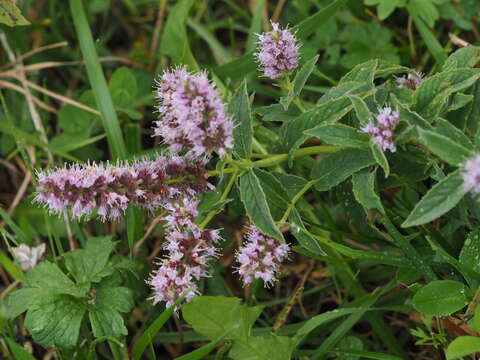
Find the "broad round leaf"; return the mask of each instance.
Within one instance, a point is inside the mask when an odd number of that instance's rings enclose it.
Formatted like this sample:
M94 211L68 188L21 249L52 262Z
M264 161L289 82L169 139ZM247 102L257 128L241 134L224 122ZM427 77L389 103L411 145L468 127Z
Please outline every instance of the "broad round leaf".
M449 315L461 309L466 305L465 286L460 282L449 280L440 280L429 283L418 291L413 298L413 305L415 309L425 314L435 316L444 316Z

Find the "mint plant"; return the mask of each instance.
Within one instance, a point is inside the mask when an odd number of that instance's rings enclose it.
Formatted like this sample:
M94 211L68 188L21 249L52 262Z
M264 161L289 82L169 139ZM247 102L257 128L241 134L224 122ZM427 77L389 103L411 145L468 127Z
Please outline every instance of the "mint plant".
M319 359L474 359L480 351L480 238L478 200L480 189L480 50L475 26L477 6L469 1L403 0L252 2L250 8L239 2L169 1L94 1L85 8L82 0L33 4L0 0L0 23L17 28L0 27L0 43L8 62L0 67L0 165L7 175L0 173L0 200L9 207L0 209L0 279L0 357L13 360L39 358L72 359L249 359L254 360ZM38 45L41 39L48 39L48 45L26 50L22 44ZM64 29L71 44L59 43ZM58 59L47 59L50 50Z

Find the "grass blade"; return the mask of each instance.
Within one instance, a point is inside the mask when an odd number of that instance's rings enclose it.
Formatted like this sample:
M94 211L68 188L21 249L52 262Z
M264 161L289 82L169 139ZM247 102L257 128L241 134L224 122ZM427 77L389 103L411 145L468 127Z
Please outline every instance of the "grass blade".
M93 39L85 13L82 0L69 0L71 13L85 63L88 77L92 88L97 105L101 113L101 117L107 136L109 147L113 158L118 159L123 159L126 155L126 147L121 129L101 66L98 58Z

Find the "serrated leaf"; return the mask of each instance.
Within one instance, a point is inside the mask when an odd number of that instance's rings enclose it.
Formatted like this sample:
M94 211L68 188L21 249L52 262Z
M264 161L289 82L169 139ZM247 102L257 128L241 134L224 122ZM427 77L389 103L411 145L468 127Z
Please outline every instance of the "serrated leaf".
M366 167L374 164L375 160L369 150L365 150L351 148L343 149L328 155L320 160L312 169L310 178L319 180L315 183L315 188L320 191L326 191L340 183L356 172Z
M60 269L56 264L47 261L43 261L34 268L28 271L26 275L25 284L26 286L34 288L40 288L44 290L48 290L51 294L70 294L74 296L81 296L82 293L75 285Z
M466 47L458 49L448 57L443 66L441 71L445 71L470 67L474 67L480 60L480 47L470 45Z
M474 148L472 143L468 137L464 133L464 132L459 129L454 125L445 119L439 118L436 122L436 129L439 134L446 137L450 138L452 141L468 150L473 150Z
M93 333L95 337L110 336L119 338L120 337L128 334L127 328L125 327L123 319L119 312L109 307L102 307L89 312L88 314L91 325Z
M67 269L71 271L77 283L99 282L102 278L111 274L111 270L107 269L106 268L110 254L114 247L114 245L109 237L93 237L88 240L85 249L81 249L66 253L64 256Z
M318 241L314 238L307 232L304 226L300 216L297 210L293 209L290 215L289 219L291 226L291 232L301 246L312 253L318 255L325 256L327 255L320 245Z
M402 227L407 227L425 224L438 218L453 208L462 198L465 194L466 190L464 186L462 177L459 170L457 170L447 176L428 191L424 197L420 200L402 225Z
M373 117L369 109L364 101L359 97L357 96L351 95L349 96L348 96L354 108L357 117L361 125L365 125L371 121L373 121Z
M283 241L283 236L276 226L272 216L270 212L265 194L256 175L251 171L249 171L240 177L240 187L239 185L241 199L245 207L245 209L250 219L264 234Z
M289 195L286 190L281 183L275 176L268 172L260 169L252 169L259 180L262 188L265 194L267 202L271 211L273 215L275 209L281 212L287 208L289 204Z
M297 118L285 124L282 128L281 132L283 140L283 145L290 155L289 163L290 167L292 163L292 155L309 136L304 134L305 131L313 128L321 124L333 123L339 120L349 112L352 108L350 101L347 97L340 97L342 98L332 100L322 104L311 110L304 113Z
M444 161L452 165L457 166L463 163L466 159L472 155L471 151L448 138L442 135L436 133L432 131L419 129L419 135L421 140L423 144L429 148L434 154L438 156Z
M3 23L11 27L23 25L28 25L31 23L25 19L18 8L12 0L0 0L0 23Z
M229 112L232 116L235 126L233 130L234 144L234 153L240 158L247 158L251 155L252 147L253 130L252 125L252 118L246 80L245 79L235 97L230 101L229 108Z
M25 321L25 326L36 342L47 348L54 346L69 348L75 346L78 340L79 333L81 322L86 310L84 304L79 300L69 295L45 295L36 300L34 304L29 309Z
M184 318L193 328L197 332L208 337L211 340L215 340L221 337L234 340L245 339L250 335L251 328L263 309L262 306L249 307L241 302L239 298L216 296L198 296L182 307L182 313Z
M449 315L463 308L467 304L466 293L465 295L466 289L464 284L456 281L448 280L436 280L426 285L418 291L412 299L412 303L415 309L427 315L436 316L444 316Z
M328 124L324 125L321 125L309 130L305 131L305 134L314 137L316 137L328 144L334 145L356 147L364 148L368 146L370 136L369 135L349 126L341 124Z
M433 118L439 115L442 110L443 106L447 101L448 97L453 93L464 89L470 86L480 78L480 71L477 69L458 69L445 72L442 72L427 78L418 86L414 94L413 101L413 106L412 110L418 113L425 118Z
M318 60L319 56L316 55L305 63L296 74L294 79L293 84L289 91L287 95L280 98L280 103L283 107L285 111L288 110L289 106L295 97L299 96L306 82L313 71L315 67L315 65Z
M340 85L346 84L350 82L356 82L365 84L368 87L373 87L373 82L375 75L376 70L378 66L378 59L373 59L357 65L340 79L339 84Z
M355 197L358 202L368 209L376 209L384 214L385 212L379 196L375 190L375 172L370 172L367 170L363 170L354 174L352 178L353 188L353 192Z

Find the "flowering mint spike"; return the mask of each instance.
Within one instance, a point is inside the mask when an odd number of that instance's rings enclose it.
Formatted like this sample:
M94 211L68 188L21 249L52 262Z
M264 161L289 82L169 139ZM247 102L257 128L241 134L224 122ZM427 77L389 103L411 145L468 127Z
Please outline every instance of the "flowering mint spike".
M401 78L396 78L397 86L399 88L407 88L413 90L415 90L424 79L424 74L420 72L414 71L406 76L400 77Z
M255 226L251 226L247 235L244 243L237 253L236 258L240 265L238 271L245 285L252 283L254 279L262 279L266 286L276 281L276 276L280 265L287 256L290 250L289 245L281 243L276 239L265 236Z
M167 307L171 306L183 294L187 302L199 293L196 282L204 277L208 277L207 266L209 261L218 256L215 245L220 239L218 230L202 230L193 222L198 213L197 207L198 201L183 198L178 203L170 203L166 207L170 213L164 219L167 223L166 244L165 249L168 253L166 257L159 262L159 268L152 273L147 283L151 286L153 293L152 299L154 303L165 302Z
M64 213L70 209L74 218L79 218L91 215L96 209L97 215L103 220L119 218L131 202L147 209L152 210L164 205L168 201L175 200L185 194L192 195L207 190L209 186L205 179L205 161L199 159L195 160L177 157L160 157L154 160L140 161L128 166L100 165L75 165L69 168L63 168L48 172L42 172L38 174L38 186L35 201L46 205L52 213ZM168 181L179 178L183 181L169 183Z
M372 122L370 122L360 130L366 133L370 134L373 138L375 143L384 151L388 149L392 152L396 152L396 147L393 141L394 130L399 122L399 111L394 111L389 107L385 107L380 109L379 113L376 117L377 121L377 126Z
M471 191L475 193L480 193L480 154L478 154L467 160L463 166L463 170L462 175L464 182L464 186L467 191Z
M154 134L163 138L166 143L170 145L170 151L176 153L185 149L190 157L201 157L216 152L221 156L225 155L228 149L233 148L233 139L232 135L233 123L226 114L225 107L216 88L209 80L205 72L194 74L187 72L185 68L179 68L164 73L157 83L157 97L160 102L158 109L160 116L160 120L155 122Z
M265 76L274 79L278 78L297 68L298 66L299 48L296 38L288 28L282 29L280 28L278 23L272 22L273 30L262 34L258 35L258 51L255 55Z

